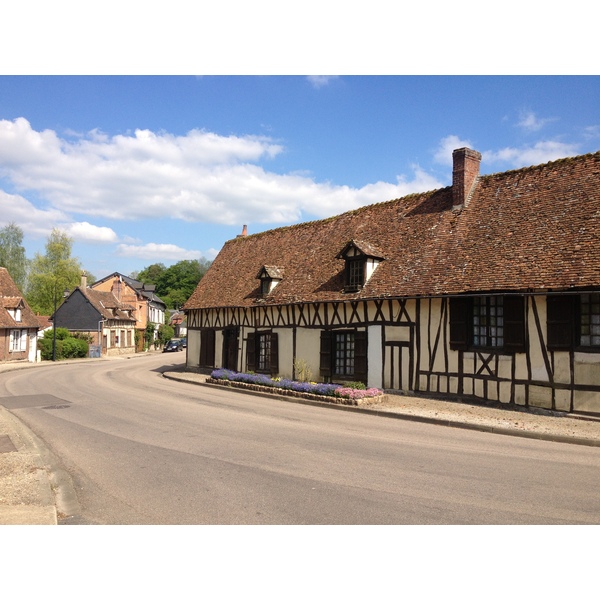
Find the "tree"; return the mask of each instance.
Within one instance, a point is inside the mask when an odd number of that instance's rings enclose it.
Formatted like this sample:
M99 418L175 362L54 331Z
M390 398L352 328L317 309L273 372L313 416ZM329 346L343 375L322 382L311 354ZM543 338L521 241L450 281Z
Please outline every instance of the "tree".
M164 346L168 341L172 339L174 335L174 331L172 327L168 325L162 325L159 327L157 341L159 345Z
M27 277L28 261L25 254L25 249L22 245L23 237L23 230L12 222L0 230L0 267L5 267L9 272L13 280L17 286L22 292L24 291Z
M172 309L181 307L194 291L198 283L210 266L211 262L205 259L198 260L182 260L167 268L163 263L157 263L145 268L137 274L137 279L146 284L152 284L156 286L156 293L166 304L168 308Z
M166 270L166 266L162 263L157 263L149 266L137 273L132 273L131 277L146 284L156 285L161 274Z
M80 284L82 268L78 260L71 256L72 240L66 233L57 229L53 229L46 243L44 255L37 253L31 263L27 289L27 300L32 309L40 314L51 315L63 299L64 291L73 289Z

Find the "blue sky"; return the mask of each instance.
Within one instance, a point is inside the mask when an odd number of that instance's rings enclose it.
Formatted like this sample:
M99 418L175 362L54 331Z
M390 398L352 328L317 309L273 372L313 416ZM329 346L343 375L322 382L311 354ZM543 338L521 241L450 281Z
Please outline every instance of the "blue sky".
M28 257L41 250L52 227L63 228L74 240L73 253L97 279L116 270L128 275L158 261L168 265L183 259L213 258L224 243L248 225L249 233L333 215L364 205L448 185L451 180L451 151L465 145L483 153L482 173L492 173L600 150L600 76L345 76L332 77L278 76L4 76L0 77L0 227L14 221L23 229Z

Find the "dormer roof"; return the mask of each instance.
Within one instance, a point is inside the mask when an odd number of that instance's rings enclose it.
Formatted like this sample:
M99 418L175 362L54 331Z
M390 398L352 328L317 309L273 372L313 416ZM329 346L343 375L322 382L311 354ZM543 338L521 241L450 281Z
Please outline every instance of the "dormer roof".
M384 259L383 252L376 248L374 244L360 240L350 240L338 254L335 258L345 259L351 249L355 249L361 254L368 258L374 258L382 260Z
M256 276L257 279L261 279L265 277L272 279L279 280L283 279L283 268L274 266L263 265Z

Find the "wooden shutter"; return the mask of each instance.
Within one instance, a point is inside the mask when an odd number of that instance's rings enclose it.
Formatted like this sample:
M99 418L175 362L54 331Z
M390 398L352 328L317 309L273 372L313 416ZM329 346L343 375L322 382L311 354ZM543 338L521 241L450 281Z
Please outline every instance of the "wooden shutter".
M454 350L465 350L469 345L470 336L469 331L471 320L471 299L464 297L452 297L449 299L450 317L450 348Z
M256 371L256 333L248 333L247 339L246 350L246 357L247 371Z
M320 341L320 374L323 379L327 380L331 378L332 372L331 358L332 352L332 335L330 331L322 331Z
M567 295L563 296L556 295L547 297L547 345L549 349L556 350L567 350L573 347L574 343L574 322L576 302L577 297Z
M200 356L200 367L214 367L215 347L215 330L202 330L201 333Z
M278 334L273 332L271 333L270 352L270 371L272 377L276 376L279 372L278 353Z
M354 376L356 381L367 383L367 333L364 331L356 331L354 338L355 342L354 349Z
M524 352L526 348L525 308L524 298L521 296L505 296L503 300L504 314L504 348L510 352Z

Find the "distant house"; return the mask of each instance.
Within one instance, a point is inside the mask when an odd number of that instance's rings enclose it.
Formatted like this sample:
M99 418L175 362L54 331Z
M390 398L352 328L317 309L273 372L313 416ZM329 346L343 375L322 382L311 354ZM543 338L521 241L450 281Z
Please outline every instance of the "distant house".
M174 337L179 338L186 337L187 333L187 321L185 313L179 311L175 311L171 314L169 323L174 331Z
M39 322L22 295L6 268L0 266L0 361L24 361L35 362L37 357L37 334L39 327Z
M39 325L39 329L37 334L38 338L44 337L46 331L53 329L53 323L50 316L46 316L36 315Z
M187 369L222 367L294 378L299 360L307 364L315 380L341 382L352 380L393 391L494 401L572 412L600 414L600 152L490 175L479 175L481 154L466 147L453 152L453 178L449 187L368 206L327 219L235 238L227 242L184 306L188 321Z
M133 315L136 320L136 328L139 333L138 351L143 350L144 332L148 323L152 323L155 328L154 337L156 341L159 327L165 323L166 304L156 295L154 285L144 283L116 272L97 281L89 287L94 290L110 292L119 300L134 307Z
M134 315L135 310L134 306L121 301L111 292L100 291L87 286L87 279L83 275L81 285L70 293L52 317L57 327L63 327L74 333L81 333L89 335L91 339L91 345L101 347L101 354L109 356L135 353L135 330L137 321Z

